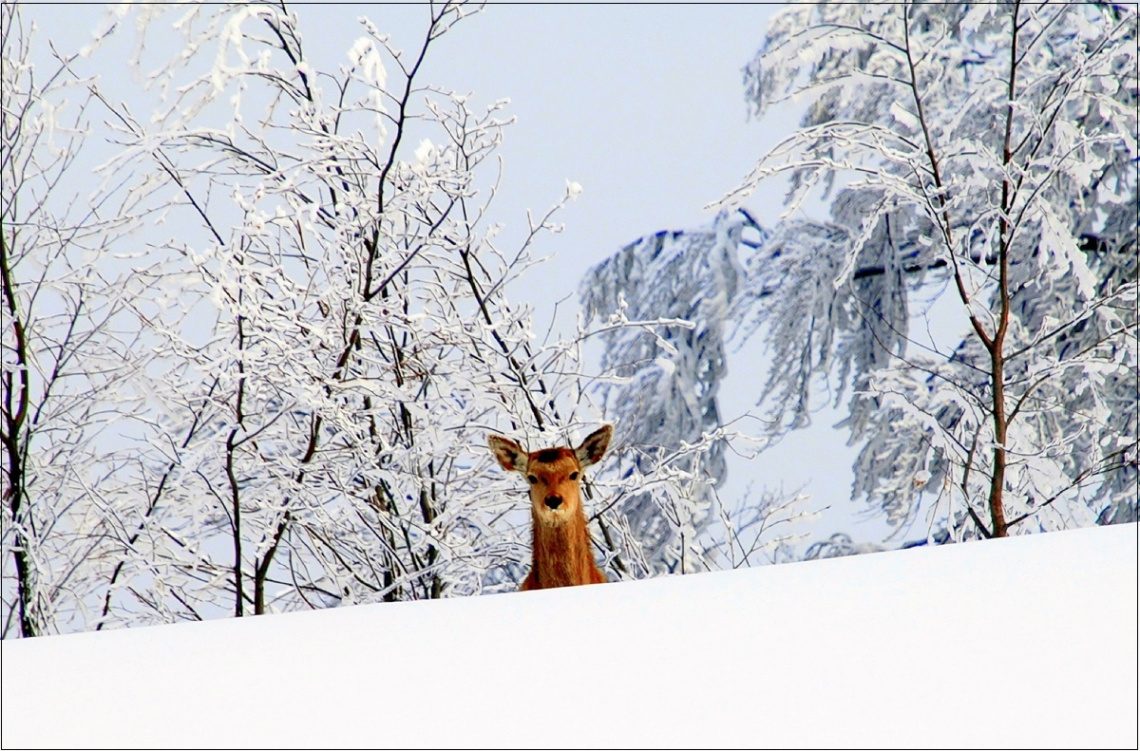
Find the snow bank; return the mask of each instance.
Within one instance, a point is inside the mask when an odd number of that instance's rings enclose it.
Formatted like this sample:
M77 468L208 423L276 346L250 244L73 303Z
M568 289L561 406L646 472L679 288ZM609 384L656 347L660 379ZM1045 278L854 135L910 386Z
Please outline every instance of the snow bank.
M782 747L1134 747L1137 743L1137 524L632 583L435 602L367 606L257 618L2 643L3 747L547 747Z

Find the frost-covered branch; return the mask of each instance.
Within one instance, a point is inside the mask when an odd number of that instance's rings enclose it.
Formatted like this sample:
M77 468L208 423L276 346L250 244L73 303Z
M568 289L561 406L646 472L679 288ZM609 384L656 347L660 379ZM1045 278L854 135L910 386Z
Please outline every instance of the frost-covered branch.
M604 311L635 305L631 316L676 315L715 335L708 341L761 339L772 362L755 391L769 441L808 425L825 389L838 406L849 394L847 428L858 445L854 492L902 530L925 510L931 540L1003 535L1018 518L1017 531L1073 526L1135 517L1137 465L1127 447L1135 446L1136 336L1136 13L1122 6L1019 3L991 6L813 4L790 7L774 17L758 55L745 69L746 92L756 117L789 98L810 102L800 129L782 139L718 205L720 223L747 200L762 179L791 176L785 212L757 245L735 241L712 252L695 240L702 232L666 233L621 251L589 277L583 300L604 299ZM690 358L663 357L652 337L607 338L605 358L618 358L630 372L609 387L640 418L684 401L651 385L676 382L698 394L705 414L715 414L724 353L706 343ZM829 221L804 219L801 209L817 187L831 203ZM724 296L726 303L675 313L658 296L702 302ZM683 243L694 270L669 266L670 251ZM685 431L686 421L670 413L670 422ZM700 264L724 271L708 275Z
M1135 298L1136 154L1135 13L1121 6L1020 3L1004 6L804 6L783 11L772 23L765 44L744 75L758 115L782 97L807 94L815 98L801 129L781 142L725 201L737 206L763 177L787 171L794 175L788 205L798 207L812 187L856 175L836 194L831 210L834 226L790 220L777 227L753 278L755 317L744 332L764 331L776 359L764 395L780 425L801 426L810 406L813 377L835 376L840 390L855 384L848 425L865 446L856 466L856 493L874 500L896 524L911 519L923 494L937 495L943 522L958 530L957 511L944 505L944 485L962 490L958 503L980 535L1004 535L1010 518L1065 525L1090 523L1116 507L1136 512L1134 495L1123 490L1137 476L1135 463L1110 461L1111 474L1088 473L1137 437L1125 395L1136 388L1135 316L1115 301ZM970 329L958 347L940 361L911 337L911 299L936 285L945 273ZM789 255L820 276L815 284L773 285L788 273ZM1062 510L1057 495L1092 474L1103 482L1083 487ZM984 497L991 521L982 525L972 505ZM1042 497L1050 499L1051 520L1034 510ZM816 309L806 302L804 288L820 291ZM796 320L796 310L819 311Z

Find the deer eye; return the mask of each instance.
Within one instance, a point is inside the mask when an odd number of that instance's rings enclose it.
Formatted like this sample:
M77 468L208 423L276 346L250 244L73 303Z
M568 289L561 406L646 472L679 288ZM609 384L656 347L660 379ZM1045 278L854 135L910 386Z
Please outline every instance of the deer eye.
M569 479L573 481L578 479L580 473L576 472L572 472L569 477Z
M527 478L528 482L533 485L533 484L537 484L538 480L537 476L532 475L528 475Z

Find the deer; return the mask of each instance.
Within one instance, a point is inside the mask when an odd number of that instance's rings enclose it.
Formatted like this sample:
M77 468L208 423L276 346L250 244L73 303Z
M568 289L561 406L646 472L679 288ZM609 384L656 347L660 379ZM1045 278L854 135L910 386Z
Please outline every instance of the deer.
M607 581L605 575L598 569L591 551L586 517L583 508L581 489L584 470L600 461L607 449L613 434L613 426L607 424L589 435L577 448L558 447L528 452L513 440L494 434L487 436L491 451L504 470L522 473L529 484L529 495L532 515L533 553L531 569L519 591L603 583Z

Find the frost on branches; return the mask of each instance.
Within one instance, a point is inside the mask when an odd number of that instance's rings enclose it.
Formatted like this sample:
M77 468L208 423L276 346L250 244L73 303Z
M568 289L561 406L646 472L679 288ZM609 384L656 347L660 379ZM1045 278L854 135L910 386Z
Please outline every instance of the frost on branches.
M13 4L0 8L0 36L3 40L0 182L3 188L0 210L0 318L2 322L0 428L3 474L2 502L3 592L0 634L30 636L83 627L89 614L85 609L106 588L107 558L113 555L118 530L101 505L116 490L115 461L105 447L118 424L140 414L142 392L137 383L147 358L133 302L146 284L144 263L136 273L131 268L134 252L110 259L103 252L109 243L118 242L146 213L105 186L76 184L70 177L79 166L91 167L94 159L87 136L94 119L91 80L72 76L68 67L79 55L51 55L33 65L32 25Z
M471 98L421 80L421 63L471 8L462 2L420 6L425 33L403 50L367 19L331 65L305 44L300 16L284 4L111 8L91 45L69 56L56 53L13 6L4 5L3 407L3 636L12 637L371 602L457 596L516 589L531 547L525 488L494 466L486 434L505 431L532 448L573 443L605 413L586 387L635 375L614 361L599 374L583 372L582 344L596 333L624 340L632 330L662 342L659 366L670 369L670 356L718 346L720 331L695 331L675 314L606 320L566 341L537 344L528 307L510 303L503 292L528 269L534 242L558 229L553 216L582 189L568 180L564 195L509 248L499 242L492 204L502 169L495 155L509 121L502 102L476 107ZM691 394L685 445L655 439L618 442L614 461L589 478L592 530L610 580L711 567L718 555L734 565L759 551L697 537L709 513L709 478L723 474L718 423L707 395ZM127 58L142 87L105 90L98 65ZM758 539L774 516L738 518L734 533ZM648 522L634 498L651 499L659 513ZM619 410L618 425L640 425Z
M627 448L619 469L630 490L615 495L627 546L637 551L632 557L647 571L683 571L749 564L751 554L763 550L772 561L792 538L767 533L776 521L792 521L806 498L781 499L768 492L729 511L715 493L727 474L725 451L730 441L748 442L725 425L716 402L719 386L727 371L726 341L745 278L739 250L760 248L767 234L745 210L720 213L709 227L687 231L661 232L641 238L585 274L579 291L586 317L598 323L604 346L601 369L612 376L598 385L597 392L606 414L618 424L619 443ZM639 320L674 324L661 329L629 325ZM751 543L745 545L740 535L751 528Z
M485 106L419 79L420 63L470 9L460 2L421 6L425 32L412 49L399 49L367 19L337 65L320 65L307 55L299 17L284 5L113 8L96 43L79 54L55 58L14 6L4 6L4 442L3 632L5 637L382 601L465 595L516 588L530 545L524 490L495 468L485 434L508 431L532 444L567 442L599 418L578 384L580 341L535 344L528 307L509 303L503 290L530 265L532 243L557 227L552 217L581 190L576 183L509 248L499 245L489 213L500 170L494 155L509 122L501 102ZM108 94L88 61L131 47L144 90ZM99 187L79 198L66 190L94 175Z
M774 363L757 397L775 436L808 424L819 379L832 379L840 401L850 393L848 427L860 448L853 491L901 527L925 510L930 539L961 539L1134 520L1137 514L1137 102L1135 9L1118 5L1013 3L994 5L815 5L790 7L774 19L757 58L744 70L748 96L760 117L774 104L794 97L812 102L801 128L766 155L744 182L718 205L723 212L742 203L762 178L789 174L788 210L759 250L733 248L712 257L717 273L693 269L694 289L676 290L703 308L690 321L701 331L728 323L737 336L761 335ZM723 352L710 347L669 361L672 371L654 365L658 350L642 342L643 353L614 336L606 356L626 352L647 384L688 384L696 410L655 401L630 407L642 414L698 414L714 426L716 379L723 370ZM607 263L611 299L657 311L658 289L683 284L666 264L632 263L629 248ZM834 194L829 223L791 216L817 185Z
M527 309L508 304L501 290L526 267L531 241L550 229L553 210L532 226L522 248L501 249L485 217L496 180L493 157L507 123L500 103L476 110L465 97L418 81L419 62L467 9L456 3L423 10L430 26L418 48L398 51L367 19L338 71L314 71L308 63L297 16L276 7L248 6L203 16L184 44L192 51L219 35L222 45L210 74L183 82L181 68L161 71L160 80L183 99L170 112L202 112L229 100L234 108L222 129L197 116L172 118L155 134L125 116L123 162L158 151L153 179L204 230L196 241L172 240L167 246L204 312L202 321L162 331L165 360L176 365L155 388L162 404L173 406L150 438L149 485L169 476L160 499L135 508L135 527L193 528L185 543L132 551L123 578L157 566L164 584L178 592L164 618L185 617L201 606L230 607L235 614L374 601L465 595L510 584L528 543L525 527L491 526L515 500L491 460L484 437L489 430L546 431L555 428L554 399L537 368ZM115 582L103 607L105 618L131 606Z

